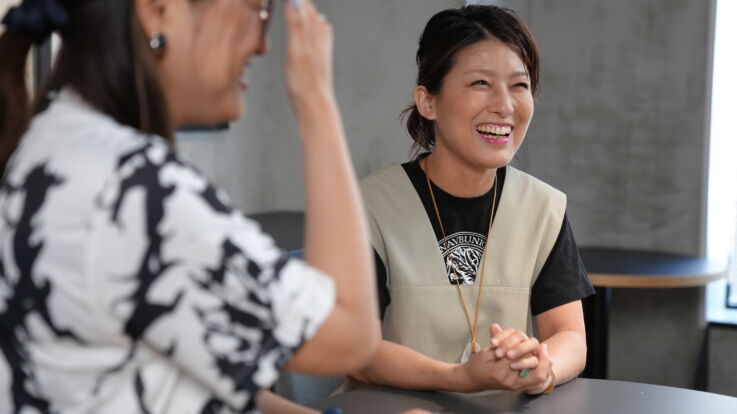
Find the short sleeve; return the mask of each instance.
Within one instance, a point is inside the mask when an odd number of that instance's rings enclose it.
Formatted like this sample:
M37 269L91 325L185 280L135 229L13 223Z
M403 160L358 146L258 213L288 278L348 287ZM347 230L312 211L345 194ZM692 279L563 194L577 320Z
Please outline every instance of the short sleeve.
M258 225L230 207L226 196L213 186L194 169L181 161L165 145L154 142L121 158L117 174L100 195L92 225L87 269L99 314L99 329L130 340L133 353L138 345L150 347L165 355L212 394L212 401L242 412L253 408L255 392L274 384L281 369L300 345L313 336L335 306L335 289L332 279L298 259L290 257L276 247L272 239L261 232Z
M374 248L374 254L376 274L378 307L379 313L379 319L383 320L387 308L391 302L391 298L387 283L387 272L383 261Z
M583 264L569 223L566 216L564 216L560 231L555 243L532 288L531 297L531 310L533 315L537 315L546 311L573 301L579 300L594 294L594 290Z

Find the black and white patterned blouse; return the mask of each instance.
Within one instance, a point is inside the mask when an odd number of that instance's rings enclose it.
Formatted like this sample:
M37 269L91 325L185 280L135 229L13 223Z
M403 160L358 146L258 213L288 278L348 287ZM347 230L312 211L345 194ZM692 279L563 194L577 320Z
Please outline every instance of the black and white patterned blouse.
M84 103L74 92L62 91L48 110L36 117L11 161L0 189L0 413L222 413L255 411L253 393L274 383L281 368L299 345L314 335L334 306L335 290L332 280L299 260L287 258L258 227L229 206L226 197L193 168L180 160L163 139L144 137L140 132L120 125Z

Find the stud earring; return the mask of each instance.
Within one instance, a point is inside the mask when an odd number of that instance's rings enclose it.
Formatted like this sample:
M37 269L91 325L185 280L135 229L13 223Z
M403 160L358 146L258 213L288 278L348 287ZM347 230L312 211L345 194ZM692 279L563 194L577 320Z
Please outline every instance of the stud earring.
M156 53L162 53L165 48L166 48L167 44L167 38L162 32L158 32L158 31L153 33L149 42L149 47Z

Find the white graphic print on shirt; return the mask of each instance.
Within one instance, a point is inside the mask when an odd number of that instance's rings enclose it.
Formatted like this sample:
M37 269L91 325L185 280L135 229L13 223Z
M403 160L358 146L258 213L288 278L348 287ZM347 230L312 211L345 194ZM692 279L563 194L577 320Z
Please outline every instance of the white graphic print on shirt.
M446 237L439 241L439 246L451 284L457 284L459 279L462 285L473 285L475 281L486 243L486 236L473 232L457 232Z

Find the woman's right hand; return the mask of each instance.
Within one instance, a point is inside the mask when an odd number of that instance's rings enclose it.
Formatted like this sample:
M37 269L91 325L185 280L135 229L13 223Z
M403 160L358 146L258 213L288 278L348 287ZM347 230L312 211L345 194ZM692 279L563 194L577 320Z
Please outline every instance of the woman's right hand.
M461 389L464 392L477 392L492 389L514 389L518 378L518 371L511 370L509 360L496 358L493 347L487 347L476 353L471 355L468 361L457 366L462 384Z
M491 389L523 390L533 387L546 379L547 373L546 366L537 371L540 362L539 358L540 345L537 339L528 337L521 331L509 328L503 330L497 323L489 326L490 341L491 345L480 352L472 355L467 362L459 366L463 374L465 386L469 392ZM520 377L520 372L525 369L529 369L528 373L524 378ZM543 378L536 378L543 374Z
M312 0L286 0L285 5L285 17L287 29L287 38L285 75L288 94L298 116L306 106L314 102L320 102L320 98L334 99L332 59L333 53L333 34L332 27L325 17L315 7Z
M519 390L525 390L535 386L547 378L547 371L542 373L543 377L538 379L537 366L531 367L528 375L523 378L519 376L520 370L511 368L512 361L506 358L498 358L493 347L489 346L474 354L464 363L457 366L463 392L476 392L494 389Z
M469 392L494 389L523 390L530 393L539 393L547 387L552 367L552 362L549 357L546 346L539 343L537 339L528 337L521 331L509 328L503 330L497 323L490 326L491 345L480 352L473 355L466 363L459 366L463 375L465 387ZM525 369L529 370L525 377L520 377L520 373Z

